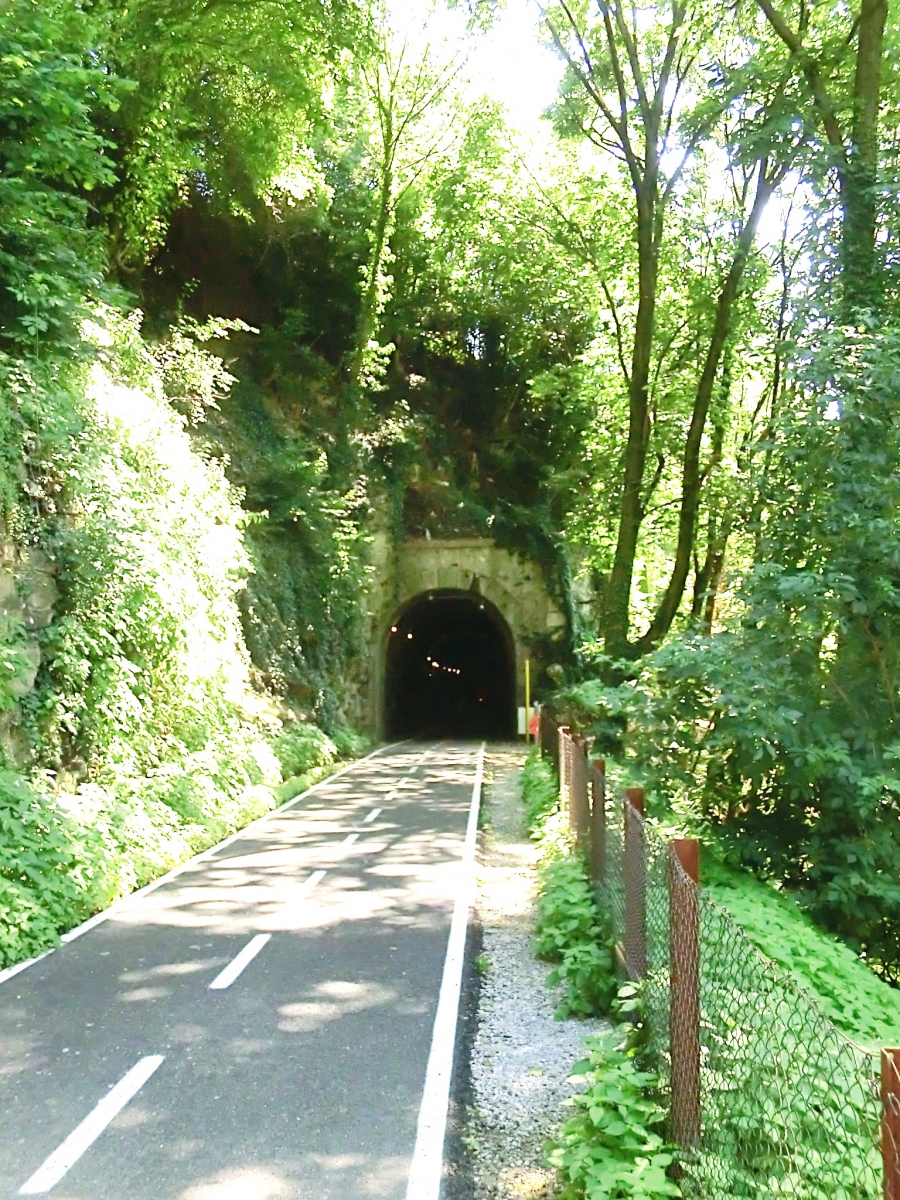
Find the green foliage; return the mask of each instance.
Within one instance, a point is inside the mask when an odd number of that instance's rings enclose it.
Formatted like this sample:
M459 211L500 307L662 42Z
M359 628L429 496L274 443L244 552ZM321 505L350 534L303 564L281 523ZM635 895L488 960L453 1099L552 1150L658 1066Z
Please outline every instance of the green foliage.
M131 387L134 376L133 344L138 335L134 322L122 322L107 312L106 331L96 333L104 362L59 374L56 390L44 389L39 403L50 424L62 422L75 433L54 459L37 461L34 489L53 506L40 529L43 544L55 561L62 597L57 618L42 636L44 663L27 710L41 765L56 770L69 764L93 774L114 763L117 771L142 773L162 762L198 751L220 730L241 725L238 703L248 680L235 596L247 566L242 547L240 509L219 465L195 453L182 421L152 387Z
M118 264L135 261L162 240L168 215L196 185L217 214L290 211L328 191L306 148L323 117L331 84L353 65L347 46L365 56L366 4L268 6L265 14L229 4L165 11L150 2L118 10L65 0L47 5L15 0L0 12L0 335L0 501L6 528L21 545L39 546L54 566L60 599L38 645L14 622L4 622L0 707L27 735L32 808L51 815L34 824L29 895L20 888L4 954L10 960L51 943L57 932L273 807L284 771L266 742L281 726L267 701L252 693L241 616L252 631L253 602L236 603L256 562L272 576L257 539L247 553L241 496L226 476L227 451L203 420L218 413L236 379L206 344L251 328L237 319L156 315L154 344L142 337L140 312L129 318L96 300L116 294L105 277L110 241ZM269 463L276 522L296 528L311 514L312 545L279 547L292 572L282 611L302 650L300 678L290 679L291 700L330 722L340 745L316 730L278 742L288 770L305 785L341 754L360 753L363 740L343 726L339 676L359 642L361 561L354 465L339 462L354 433L346 429L333 474L316 435L280 496L277 463ZM25 854L23 834L9 826L2 852ZM64 843L71 887L54 900ZM322 616L323 637L312 653L310 632Z
M813 999L818 1007L851 1041L874 1049L900 1041L900 991L883 982L844 944L816 927L792 897L744 873L730 871L707 859L703 869L705 891L727 911L761 952L784 968Z
M583 864L575 854L550 856L540 864L538 886L538 908L534 948L537 955L549 961L558 961L567 947L591 940L598 931L598 911Z
M5 616L0 619L0 713L8 713L31 688L37 667L37 656L33 645L28 645L25 627L21 621Z
M116 147L120 182L103 197L118 260L143 262L164 240L170 217L192 191L206 198L216 212L248 218L268 203L276 212L310 202L320 183L309 149L325 124L335 89L369 51L369 4L349 0L325 6L313 0L273 0L261 7L227 0L213 6L194 0L176 6L144 0L124 8L113 8L100 45L103 57L138 86L108 126Z
M95 831L78 830L54 801L34 790L18 775L7 770L0 772L0 966L26 958L56 943L59 930L75 924L90 913L91 870L99 841Z
M536 955L556 964L548 976L548 984L552 986L562 984L565 990L556 1012L558 1019L569 1016L588 1017L608 1012L616 990L612 946L583 862L579 856L571 854L546 856L539 869L537 915L534 948Z
M139 334L139 313L127 320L107 308L90 326L95 362L19 368L14 393L20 421L6 450L25 464L30 508L19 499L23 535L39 541L53 561L60 595L51 624L40 635L40 668L31 691L37 657L18 623L6 621L0 701L5 711L20 702L30 743L33 787L12 775L5 776L0 853L4 866L5 962L50 946L61 931L272 809L284 774L328 770L338 751L324 733L308 725L289 726L278 746L284 767L268 743L281 725L251 688L236 599L248 566L242 543L243 513L219 463L199 452L173 402L196 413L228 383L222 362L201 349L184 325L170 342L148 347Z
M345 759L358 758L367 752L371 747L371 740L352 729L344 727L332 729L330 736L339 756Z
M645 776L723 839L731 858L796 889L819 921L861 951L891 979L900 972L900 777L896 769L898 726L896 699L900 674L900 632L897 565L900 559L900 498L897 487L900 442L892 412L900 370L900 334L886 328L829 334L796 370L794 405L771 429L764 504L771 510L764 523L756 565L743 582L736 618L713 638L688 632L646 660L618 687L591 680L574 697L601 731L613 721L628 729L625 745Z
M547 818L559 803L559 785L553 769L536 746L529 753L520 777L520 784L525 813L526 828L530 836L536 837L540 836Z
M666 1174L674 1161L674 1152L663 1137L664 1111L653 1096L660 1083L654 1074L639 1069L632 1054L623 1046L620 1033L605 1036L585 1039L589 1056L575 1065L573 1075L585 1088L565 1102L575 1110L548 1151L548 1162L562 1173L566 1185L561 1195L567 1200L650 1200L654 1197L683 1195L680 1189Z
M280 777L277 761L265 741L243 731L212 738L202 750L159 766L142 776L106 771L106 781L82 783L75 792L49 792L6 770L0 776L0 967L55 946L61 934L121 896L141 886L270 810L276 802L275 785Z
M310 452L312 447L297 440L273 449L247 482L247 505L265 514L247 530L246 546L253 568L246 591L240 597L243 629L256 677L265 688L280 695L331 731L345 725L344 680L362 655L364 627L360 596L364 583L366 542L356 508L359 494L339 488L347 473L339 466L333 472L323 454Z
M608 938L601 941L580 941L567 947L562 951L560 961L547 976L548 986L564 985L565 993L556 1010L556 1018L597 1016L608 1011L615 988L614 964L612 947Z
M473 961L473 966L477 974L482 977L487 976L490 972L492 964L490 958L486 953L482 952L477 955Z
M98 22L89 7L63 0L37 4L32 0L13 0L0 8L0 339L8 344L70 343L77 341L78 321L85 313L84 298L104 291L105 239L91 218L88 196L115 181L110 141L97 131L96 120L118 108L127 87L96 60L95 45Z
M815 1002L770 962L758 957L724 912L706 905L703 921L707 944L703 954L703 1151L688 1168L694 1191L700 1195L758 1196L789 1195L808 1200L874 1200L881 1195L882 1162L878 1134L880 1111L877 1088L878 1057L858 1048L831 1025Z
M337 754L337 748L334 742L317 727L307 723L296 723L288 726L275 740L273 745L285 779L305 774L312 768L321 764L333 762Z

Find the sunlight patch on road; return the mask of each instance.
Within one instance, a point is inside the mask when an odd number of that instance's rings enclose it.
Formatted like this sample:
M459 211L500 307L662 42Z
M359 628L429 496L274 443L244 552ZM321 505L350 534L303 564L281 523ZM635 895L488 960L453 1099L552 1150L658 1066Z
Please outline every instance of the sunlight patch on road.
M264 1168L225 1170L213 1179L195 1184L180 1194L179 1200L279 1200L295 1195L294 1190L284 1177Z
M147 983L160 978L180 977L205 971L214 966L221 964L220 958L208 958L162 964L149 968L137 970L128 970L121 972L117 978L122 984L136 984Z
M317 985L313 990L311 999L280 1006L278 1028L284 1032L295 1033L311 1032L323 1025L351 1014L392 1003L396 1000L396 991L373 982L366 983L338 980L330 980Z

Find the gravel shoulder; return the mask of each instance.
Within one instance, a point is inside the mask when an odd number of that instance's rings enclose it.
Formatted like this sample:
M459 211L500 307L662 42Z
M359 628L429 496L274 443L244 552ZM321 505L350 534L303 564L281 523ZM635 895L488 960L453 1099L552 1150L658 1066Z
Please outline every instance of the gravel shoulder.
M556 996L544 983L549 967L533 958L535 870L539 852L524 831L518 782L525 751L520 747L494 748L489 752L486 816L478 868L478 910L484 971L477 1003L476 1024L471 1053L468 1117L463 1138L471 1156L474 1200L544 1200L556 1194L560 1180L543 1163L543 1144L566 1117L562 1102L573 1093L567 1074L581 1053L583 1037L606 1028L602 1021L554 1020Z

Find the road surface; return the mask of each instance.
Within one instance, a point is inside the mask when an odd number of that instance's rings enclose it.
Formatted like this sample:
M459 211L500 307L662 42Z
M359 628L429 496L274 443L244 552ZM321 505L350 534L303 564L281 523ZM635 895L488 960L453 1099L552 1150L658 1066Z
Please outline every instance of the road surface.
M456 1017L451 964L444 971L455 904L457 952L467 911L479 748L473 744L405 744L377 754L235 837L155 889L128 899L104 921L0 985L0 1196L43 1195L68 1200L437 1200L434 1157L446 1104L447 1045Z

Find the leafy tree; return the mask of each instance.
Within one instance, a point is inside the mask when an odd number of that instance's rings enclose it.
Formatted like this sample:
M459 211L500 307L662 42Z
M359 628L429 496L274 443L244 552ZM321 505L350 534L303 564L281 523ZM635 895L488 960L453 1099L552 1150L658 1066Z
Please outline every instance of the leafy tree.
M786 14L768 0L756 0L765 19L789 52L791 68L801 76L808 90L812 112L804 113L808 122L824 134L827 165L836 172L842 212L841 259L845 312L852 317L857 308L880 307L879 271L877 267L876 232L879 221L878 183L880 163L878 129L886 48L887 0L862 0L853 12L822 6L813 9L801 4L795 14Z
M610 573L604 583L602 630L607 649L615 657L641 655L664 638L679 610L692 563L703 485L710 471L701 465L710 411L736 321L739 297L764 207L786 171L785 146L779 137L782 95L779 86L747 105L734 61L736 48L713 37L718 15L710 8L676 2L651 12L616 3L559 5L546 12L547 27L570 72L559 114L560 125L570 133L580 133L621 164L632 194L634 267L629 309L623 312L607 281L603 281L616 336L616 358L628 396L627 435L618 490L617 532ZM703 178L702 152L730 118L727 165L732 182L731 236L720 249L721 256L708 286L705 344L700 349L688 424L679 454L681 476L678 526L669 577L647 627L634 639L631 635L631 611L635 558L649 498L658 482L647 470L655 420L654 384L666 346L658 322L662 274L672 235L672 211L686 182ZM716 64L712 81L700 71L698 62L711 56ZM708 449L710 463L718 452Z
M383 361L391 346L380 347L376 334L391 282L385 270L391 257L390 240L403 199L426 170L431 160L440 156L454 136L454 126L460 114L454 110L452 87L460 66L452 59L441 63L429 44L417 55L406 39L399 45L383 27L373 60L360 66L362 90L370 105L375 132L369 141L376 192L374 220L368 234L370 248L364 271L364 279L354 347L346 366L347 377L354 383L372 385L383 372Z
M334 0L326 6L313 0L268 0L251 6L232 0L204 3L197 0L143 0L132 7L111 6L103 55L116 71L138 85L109 128L118 149L120 185L105 197L105 212L113 232L116 263L126 273L148 258L164 239L169 216L194 193L208 198L217 210L252 217L261 197L273 191L301 201L316 185L310 174L309 146L328 124L330 94L346 77L347 67L365 57L370 43L370 5L362 0Z
M118 109L128 87L97 64L91 52L102 23L76 3L35 4L29 0L14 0L0 11L0 312L0 338L6 349L21 352L34 347L76 342L79 319L86 314L84 299L104 295L105 241L92 216L91 197L115 181L111 142L96 128L104 117Z

